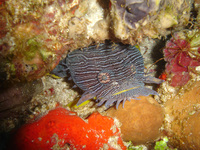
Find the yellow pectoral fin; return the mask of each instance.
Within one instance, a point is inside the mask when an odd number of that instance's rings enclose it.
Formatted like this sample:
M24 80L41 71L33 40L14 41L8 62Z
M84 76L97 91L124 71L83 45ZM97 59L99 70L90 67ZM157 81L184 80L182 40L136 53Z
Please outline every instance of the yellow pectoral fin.
M121 91L114 94L112 95L117 95L131 90L134 89L141 87L139 85L138 87L134 87L124 90Z

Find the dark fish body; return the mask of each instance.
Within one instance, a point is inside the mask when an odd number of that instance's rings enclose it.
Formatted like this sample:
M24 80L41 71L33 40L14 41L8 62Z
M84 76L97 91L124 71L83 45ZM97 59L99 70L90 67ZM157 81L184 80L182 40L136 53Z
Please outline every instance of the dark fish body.
M74 82L78 87L84 91L84 93L80 99L77 105L78 105L87 100L96 97L99 106L105 102L105 106L108 107L116 102L117 108L121 101L125 102L126 100L135 99L139 96L155 95L158 93L146 87L145 88L144 83L160 83L163 81L152 77L146 76L144 72L144 67L143 58L140 52L137 48L130 45L115 44L109 42L101 44L97 46L91 46L87 48L81 49L76 50L68 54L68 55L53 71L53 73L59 76L65 76L66 69L67 71L68 69Z

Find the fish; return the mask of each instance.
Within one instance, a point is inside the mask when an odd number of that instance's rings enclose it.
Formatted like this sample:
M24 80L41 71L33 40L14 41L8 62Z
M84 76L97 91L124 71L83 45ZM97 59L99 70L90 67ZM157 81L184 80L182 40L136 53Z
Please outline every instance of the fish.
M144 61L139 49L134 46L126 44L109 42L102 43L98 45L93 45L80 49L75 50L69 53L67 57L60 61L60 62L52 72L54 74L58 76L64 77L68 76L67 74L69 73L76 86L83 90L84 92L76 105L77 106L86 101L95 97L98 107L104 104L107 108L113 106L111 105L116 105L116 109L122 101L123 103L123 108L126 100L130 100L133 99L138 100L138 96L158 95L157 92L149 88L145 87L145 83L152 83L159 84L163 82L163 80L154 77L144 72Z

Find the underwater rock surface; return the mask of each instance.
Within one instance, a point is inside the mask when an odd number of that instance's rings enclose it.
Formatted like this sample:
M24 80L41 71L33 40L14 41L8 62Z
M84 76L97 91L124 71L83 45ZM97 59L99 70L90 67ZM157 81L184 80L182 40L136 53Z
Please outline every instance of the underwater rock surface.
M17 83L12 84L10 83L8 84L0 87L0 121L1 121L6 118L11 117L9 118L16 117L17 117L25 112L28 108L28 103L29 105L32 98L33 97L41 92L42 92L43 86L42 82L39 78L38 80L32 81L33 82Z
M84 91L84 93L80 99L77 104L78 105L89 99L96 97L96 101L99 102L97 106L101 106L104 102L106 107L108 107L116 103L116 108L123 100L123 105L126 100L135 99L139 96L157 95L157 92L145 87L145 83L153 83L158 84L162 82L162 80L149 76L144 73L144 64L142 56L140 52L137 48L130 45L126 45L119 43L115 43L107 42L97 45L91 46L87 48L81 49L76 50L72 52L63 60L60 63L52 72L57 75L62 77L67 76L67 71L68 69L74 82L78 87Z

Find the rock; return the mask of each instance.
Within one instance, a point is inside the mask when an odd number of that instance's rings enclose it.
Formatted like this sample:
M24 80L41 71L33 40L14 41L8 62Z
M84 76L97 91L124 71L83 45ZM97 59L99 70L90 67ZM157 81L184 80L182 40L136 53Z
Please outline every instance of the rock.
M0 109L0 123L3 119L8 118L15 117L19 117L19 114L23 114L27 108L29 103L30 105L30 100L36 95L41 92L42 92L43 86L42 80L38 79L30 82L26 82L22 83L23 82L13 84L9 83L6 84L2 86L0 86L0 104L1 102Z
M123 109L122 104L120 104L118 110L114 107L110 108L106 113L107 115L117 119L122 123L121 127L122 137L124 141L131 141L135 144L143 144L147 142L152 141L159 137L160 133L159 129L161 126L164 118L162 109L158 103L153 98L149 96L149 97L142 96L138 98L142 99L140 100L132 100L129 102L125 102L124 107Z

